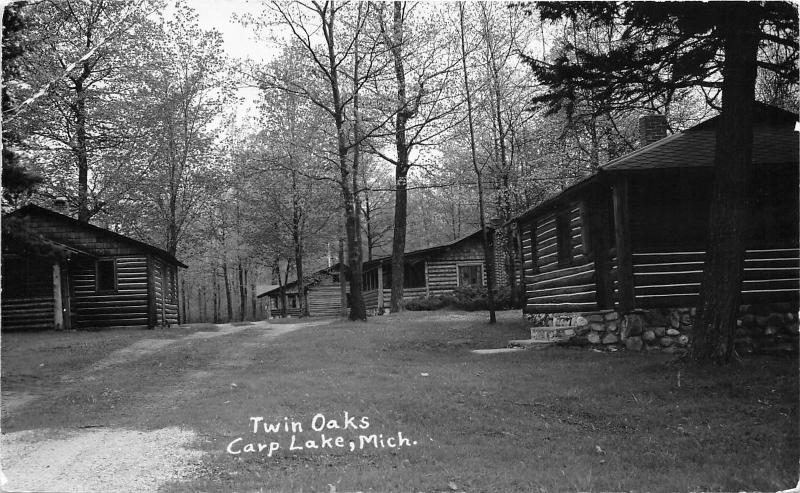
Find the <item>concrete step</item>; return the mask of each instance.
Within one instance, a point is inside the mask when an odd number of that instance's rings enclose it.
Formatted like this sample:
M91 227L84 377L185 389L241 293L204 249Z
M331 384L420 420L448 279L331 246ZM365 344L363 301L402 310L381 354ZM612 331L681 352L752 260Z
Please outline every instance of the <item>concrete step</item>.
M520 351L524 351L525 348L519 347L506 347L508 348L486 349L478 349L470 351L476 354L495 354L516 352Z
M533 339L528 339L524 340L511 340L508 344L509 348L536 349L542 349L554 345L556 341L545 341Z
M559 325L557 326L531 327L530 331L532 340L544 342L555 342L567 340L586 328L586 326Z

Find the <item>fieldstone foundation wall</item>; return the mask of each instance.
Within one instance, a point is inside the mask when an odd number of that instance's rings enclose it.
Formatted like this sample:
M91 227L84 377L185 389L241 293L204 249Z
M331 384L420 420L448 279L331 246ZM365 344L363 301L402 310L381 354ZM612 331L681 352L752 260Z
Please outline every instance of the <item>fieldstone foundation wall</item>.
M568 345L585 346L600 350L615 351L622 349L637 351L660 351L669 353L684 352L689 346L695 312L695 308L659 309L637 310L623 314L613 310L579 313L555 314L534 314L527 316L535 327L570 327ZM789 304L769 305L742 305L737 323L736 336L736 349L739 354L758 352L769 352L796 353L798 349L798 308Z

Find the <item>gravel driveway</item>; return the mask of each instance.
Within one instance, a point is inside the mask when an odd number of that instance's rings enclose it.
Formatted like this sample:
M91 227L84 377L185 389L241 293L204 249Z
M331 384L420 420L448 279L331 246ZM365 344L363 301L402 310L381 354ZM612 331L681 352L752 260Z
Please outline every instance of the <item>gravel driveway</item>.
M178 427L169 427L148 431L98 426L84 429L60 428L35 429L2 434L0 457L1 464L0 481L5 491L70 492L141 492L156 491L165 483L194 477L202 460L204 454L191 445L201 439L191 430ZM292 324L270 324L266 322L237 326L228 324L220 325L218 331L197 332L178 339L144 339L114 352L86 369L62 376L63 387L57 390L61 395L113 368L122 366L160 351L181 351L195 341L228 336L247 330L252 331L260 341L277 337L300 328L328 323L327 320ZM49 395L33 396L22 393L18 395L4 395L3 414L25 413L26 406L36 399L48 399Z

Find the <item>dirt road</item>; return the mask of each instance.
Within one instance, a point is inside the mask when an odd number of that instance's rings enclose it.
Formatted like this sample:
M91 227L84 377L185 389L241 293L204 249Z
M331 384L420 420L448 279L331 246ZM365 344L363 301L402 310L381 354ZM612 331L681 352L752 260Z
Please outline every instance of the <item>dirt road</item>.
M204 453L196 449L197 442L202 439L191 430L173 426L153 430L131 429L98 425L81 428L50 427L3 433L1 457L2 473L0 480L5 491L112 492L135 491L157 491L164 483L193 477ZM52 392L36 395L24 392L3 394L2 409L4 419L18 413L25 413L30 406L40 400L69 399L88 383L104 378L115 371L123 371L145 358L156 356L165 361L178 357L194 345L206 341L232 337L244 331L258 342L240 343L244 353L249 345L260 344L300 328L324 324L326 320L292 324L270 324L266 322L237 326L226 324L218 326L218 330L196 332L177 339L143 339L112 353L88 367L61 376L62 385ZM185 385L177 385L179 392L198 385L200 377L212 370L185 371Z

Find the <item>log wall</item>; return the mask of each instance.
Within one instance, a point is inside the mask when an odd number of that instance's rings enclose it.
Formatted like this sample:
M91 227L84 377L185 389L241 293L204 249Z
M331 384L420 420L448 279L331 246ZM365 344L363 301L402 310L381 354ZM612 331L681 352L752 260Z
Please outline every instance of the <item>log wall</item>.
M48 261L24 258L17 255L3 255L2 264L2 330L45 330L54 328L54 304L53 271L52 263Z
M308 287L307 296L310 316L339 316L341 313L341 288L338 282L333 282L332 278L328 278L309 288ZM348 282L346 288L349 294L349 284Z
M178 308L177 277L177 268L157 260L153 260L153 292L155 308L155 326L167 326L178 324Z
M117 258L117 292L97 292L95 263L90 262L76 266L71 275L73 293L72 306L76 328L110 327L115 326L138 327L145 328L149 326L148 307L148 277L146 256L126 256Z
M50 297L39 297L3 299L2 304L2 330L46 330L54 328L54 300L51 295Z
M487 286L486 270L482 256L480 257L464 258L456 260L454 259L441 259L440 256L437 260L427 261L428 288L431 296L446 294L458 287L458 265L480 265L481 269L483 286Z
M573 203L565 210L557 213L567 212L572 249L572 261L567 265L559 265L556 213L540 216L535 222L524 224L521 229L526 293L525 312L550 313L569 311L593 310L597 308L596 278L593 261L585 254L584 247L583 220L579 203Z
M378 307L378 289L371 289L373 290L363 291L362 294L366 309L369 310L376 310Z
M698 301L699 291L703 273L705 251L687 251L683 252L653 252L633 254L635 287L634 291L637 308L672 307L678 306L687 307L695 306ZM793 248L757 249L746 250L741 303L752 304L770 302L796 302L800 297L800 250Z

